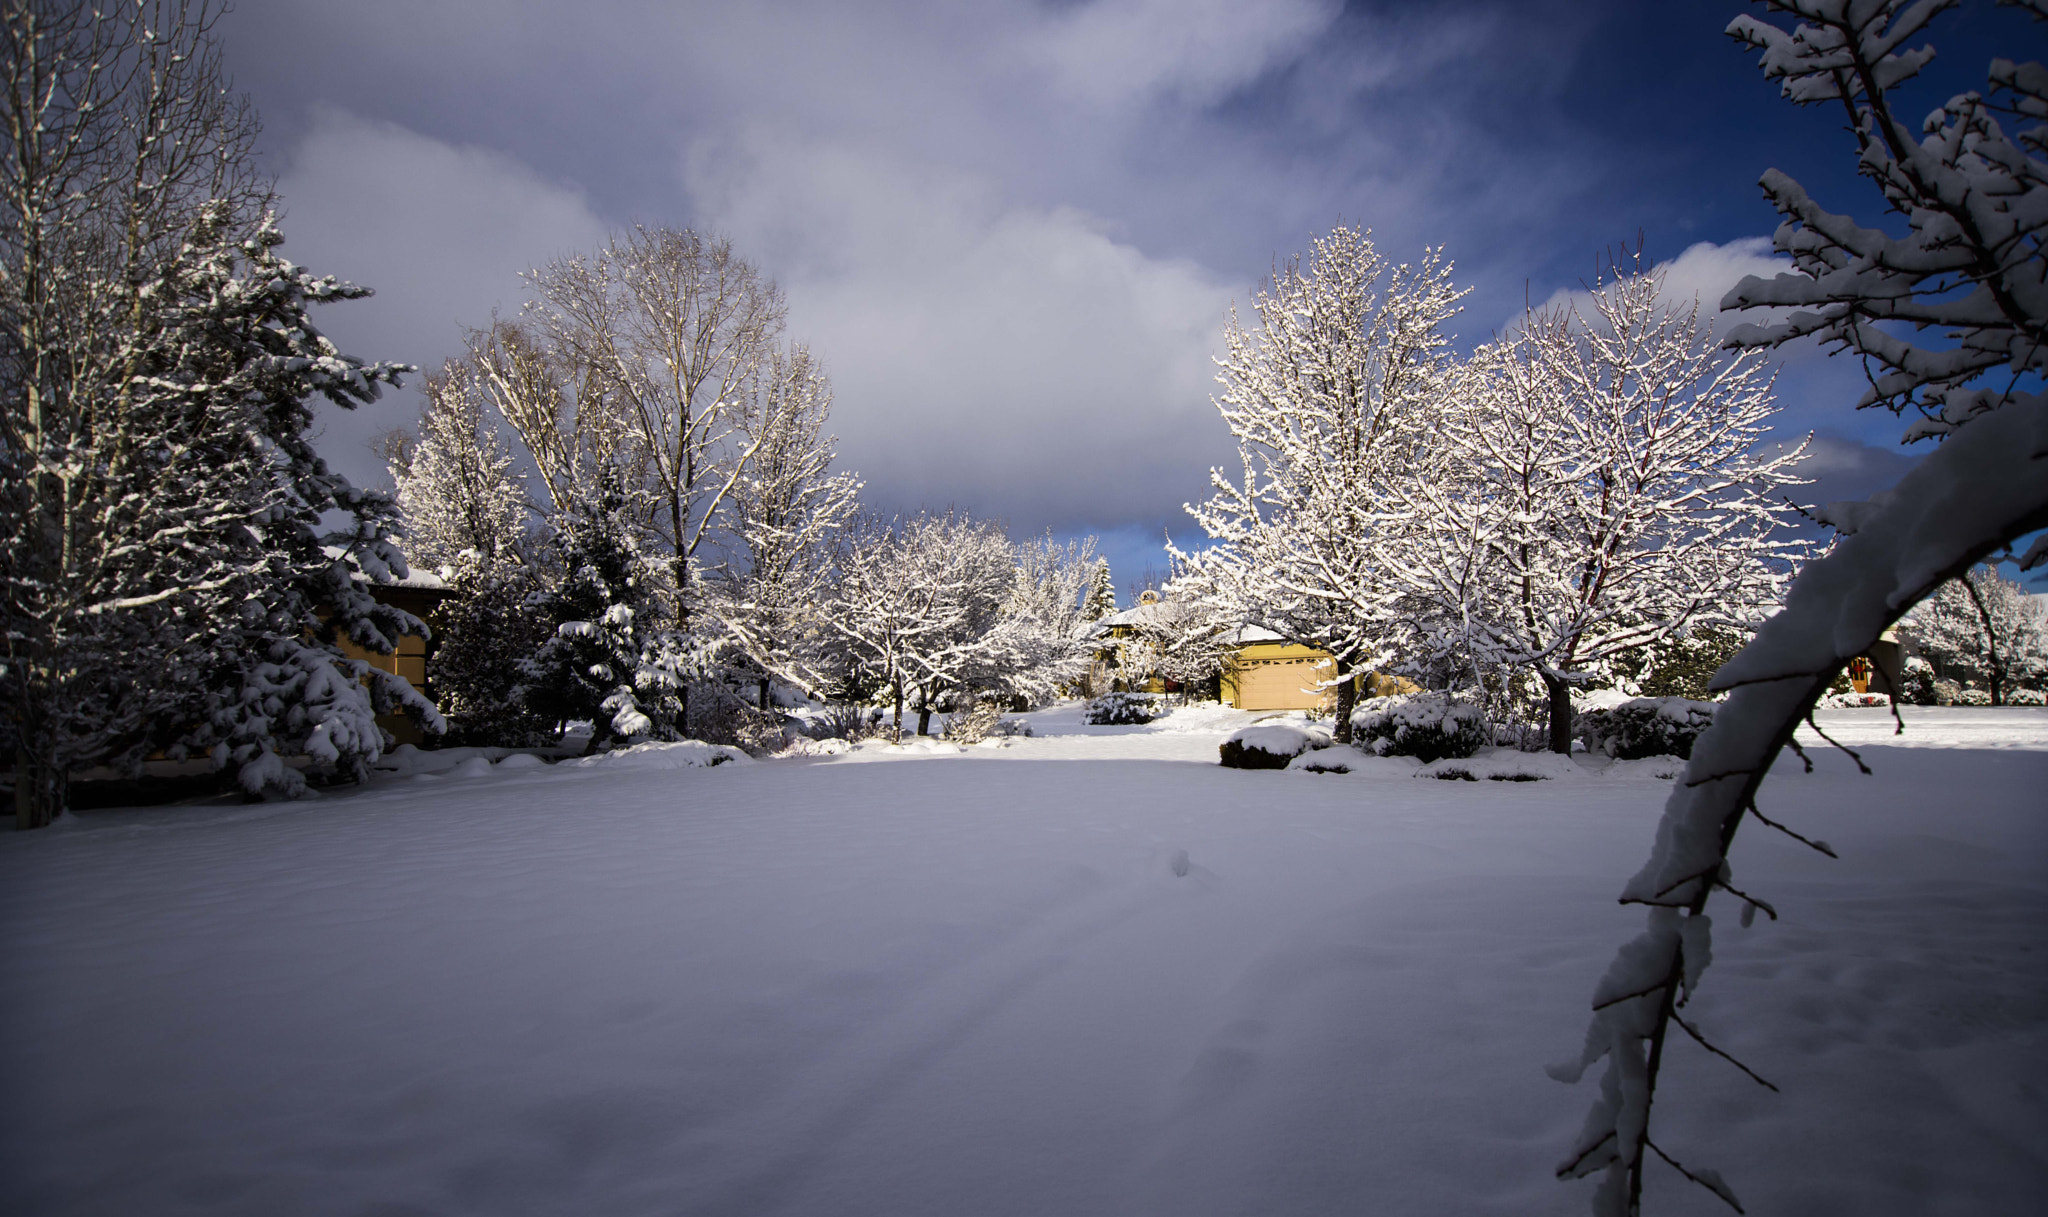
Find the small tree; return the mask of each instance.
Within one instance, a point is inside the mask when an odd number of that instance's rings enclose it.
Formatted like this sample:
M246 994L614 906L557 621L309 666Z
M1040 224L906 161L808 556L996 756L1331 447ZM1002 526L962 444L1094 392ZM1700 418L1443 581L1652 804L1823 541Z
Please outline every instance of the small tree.
M1082 612L1083 618L1088 621L1096 621L1117 611L1115 588L1107 557L1098 557L1091 568L1087 595Z

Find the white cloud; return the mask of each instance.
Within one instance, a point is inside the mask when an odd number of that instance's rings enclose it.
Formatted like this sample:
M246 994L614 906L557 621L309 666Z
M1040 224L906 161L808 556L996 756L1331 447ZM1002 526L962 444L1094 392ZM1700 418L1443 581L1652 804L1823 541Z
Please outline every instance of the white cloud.
M1198 264L1148 255L1107 235L1101 223L1076 209L1016 206L974 175L864 150L759 131L691 158L692 193L708 224L731 235L742 250L775 250L771 268L789 294L791 335L809 342L831 371L837 393L834 418L845 462L868 477L872 496L889 506L955 505L1031 528L1176 513L1182 498L1199 492L1204 469L1229 447L1208 395L1229 291Z
M1655 265L1654 271L1664 276L1659 300L1673 308L1688 308L1697 300L1702 317L1712 322L1717 338L1735 324L1759 319L1752 315L1719 314L1719 304L1724 295L1747 275L1769 277L1791 270L1790 260L1774 252L1770 237L1746 237L1720 244L1700 241L1688 247L1677 257ZM1562 305L1587 311L1591 293L1581 287L1555 291L1538 309Z
M1063 88L1097 103L1118 103L1165 93L1198 102L1211 101L1254 80L1277 60L1291 59L1337 18L1338 6L1325 0L1269 0L1255 5L1230 0L1099 0L1054 15L1024 41L1027 56L1045 63Z
M290 154L290 167L278 183L287 208L283 224L289 257L311 269L374 288L374 298L322 307L315 320L349 353L366 359L411 362L430 372L460 348L463 327L485 325L494 309L515 311L522 297L519 273L558 254L601 243L607 229L577 190L546 181L518 161L493 151L451 145L389 123L365 120L343 110L321 110ZM415 421L420 401L411 388L354 412L324 409L322 454L357 481L377 481L383 472L365 446L374 434Z

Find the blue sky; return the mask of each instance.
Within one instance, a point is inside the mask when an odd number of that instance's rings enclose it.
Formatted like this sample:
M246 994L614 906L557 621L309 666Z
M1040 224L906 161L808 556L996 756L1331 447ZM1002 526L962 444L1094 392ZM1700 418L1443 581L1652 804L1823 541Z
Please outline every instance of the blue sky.
M1368 226L1392 258L1442 243L1472 294L1457 326L1461 347L1483 339L1520 311L1591 279L1603 254L1637 241L1710 304L1741 274L1765 268L1775 219L1754 184L1765 167L1788 168L1834 208L1872 214L1837 114L1789 107L1721 29L1745 7L1730 0L1490 0L1365 4L1301 0L1140 0L721 4L513 0L263 0L224 21L231 70L265 117L264 153L284 195L290 255L379 291L321 316L350 353L435 366L458 349L462 327L519 307L518 272L635 222L720 230L789 292L791 337L809 342L834 376L842 463L867 477L869 502L887 511L951 505L1007 520L1013 532L1099 533L1122 581L1157 556L1163 529L1192 540L1180 503L1205 494L1207 467L1233 458L1209 398L1218 331L1233 300L1242 306L1273 266L1340 221ZM1855 367L1793 352L1782 380L1786 433L1822 432L1814 498L1867 494L1902 468L1895 420L1853 413ZM1979 3L1935 26L1941 56L1914 105L1980 84L1987 59L2039 43L2023 17ZM409 390L351 417L329 412L322 450L359 481L378 478L367 438L417 416Z

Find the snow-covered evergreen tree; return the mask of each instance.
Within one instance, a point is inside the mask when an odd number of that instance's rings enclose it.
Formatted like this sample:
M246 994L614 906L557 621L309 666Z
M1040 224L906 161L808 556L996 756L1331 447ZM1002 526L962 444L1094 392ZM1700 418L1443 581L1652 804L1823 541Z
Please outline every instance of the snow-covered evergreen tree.
M1098 557L1091 568L1087 595L1082 613L1083 620L1096 621L1117 611L1115 587L1109 563L1106 557Z
M645 551L631 520L639 503L616 475L574 513L556 519L550 545L552 561L560 565L560 581L535 604L549 632L525 666L517 697L529 713L551 725L587 719L593 723L592 749L600 751L638 739L680 739L686 710L682 691L702 667L701 649L665 623L659 606L665 563Z
M1761 183L1783 218L1774 243L1794 260L1795 273L1740 282L1723 301L1723 309L1772 308L1774 319L1732 330L1731 343L1761 349L1811 336L1864 359L1872 385L1859 404L1916 415L1906 435L1944 438L1892 488L1865 502L1829 504L1822 514L1844 534L1831 552L1803 567L1780 610L1713 680L1729 693L1669 797L1649 861L1624 887L1623 901L1650 906L1646 930L1622 948L1594 993L1594 1016L1579 1060L1553 1072L1568 1080L1605 1058L1601 1090L1559 1175L1605 1174L1594 1208L1608 1217L1637 1213L1649 1156L1675 1161L1685 1148L1653 1142L1650 1115L1672 1024L1696 1038L1705 1030L1682 1018L1676 1005L1699 986L1711 960L1710 894L1733 887L1727 852L1745 816L1776 826L1756 805L1760 784L1797 726L1848 663L1937 587L2048 523L2048 395L2038 390L2048 351L2048 67L1998 58L1989 65L1990 92L1962 91L1916 124L1893 91L1933 61L1933 48L1914 42L1947 5L1903 0L1767 0L1768 9L1792 24L1738 16L1728 33L1760 51L1763 69L1792 101L1848 116L1860 174L1879 189L1884 220L1868 225L1824 209L1791 175L1773 168ZM1687 1174L1733 1202L1732 1190L1697 1164ZM2023 570L2048 562L2048 541L2037 541L2019 560ZM2048 18L2048 3L2021 0L2036 22ZM1748 916L1760 894L1734 894ZM1912 336L1930 329L1943 340L1922 346Z
M367 294L308 274L278 257L267 188L252 168L253 115L223 86L211 4L92 8L15 0L0 7L0 250L0 377L7 386L0 449L0 508L10 540L0 561L5 651L0 687L16 755L16 823L36 828L63 810L69 772L89 764L133 765L153 746L208 750L250 789L290 792L304 781L278 755L302 752L328 773L354 774L385 745L372 711L404 703L434 726L432 711L398 679L364 675L330 644L339 631L377 650L420 623L370 602L353 577L401 562L386 540L389 500L356 490L321 466L305 439L312 393L346 406L371 399L399 370L343 358L310 321L310 304ZM326 513L343 521L337 534L321 527Z
M1325 649L1335 657L1339 738L1348 739L1353 675L1385 662L1393 640L1398 588L1383 567L1391 481L1407 477L1436 426L1448 349L1441 327L1456 313L1460 296L1440 251L1427 251L1418 264L1391 264L1381 257L1364 231L1341 227L1316 241L1307 265L1291 260L1253 302L1260 324L1249 332L1231 315L1218 379L1224 388L1216 403L1240 447L1241 475L1211 471L1215 493L1207 503L1187 508L1215 545L1195 553L1171 550L1174 562L1238 603L1246 616L1296 642Z
M1791 511L1772 491L1789 481L1805 446L1759 451L1774 412L1770 377L1758 354L1720 354L1696 305L1675 307L1662 302L1662 275L1638 269L1595 287L1589 317L1570 307L1530 314L1519 333L1478 353L1456 379L1457 408L1444 412L1441 449L1418 456L1417 475L1393 487L1414 523L1385 539L1380 568L1418 610L1417 650L1461 656L1477 677L1502 669L1537 672L1548 697L1550 749L1567 753L1572 745L1569 690L1618 657L1703 628L1748 626L1774 605L1803 547L1784 526Z

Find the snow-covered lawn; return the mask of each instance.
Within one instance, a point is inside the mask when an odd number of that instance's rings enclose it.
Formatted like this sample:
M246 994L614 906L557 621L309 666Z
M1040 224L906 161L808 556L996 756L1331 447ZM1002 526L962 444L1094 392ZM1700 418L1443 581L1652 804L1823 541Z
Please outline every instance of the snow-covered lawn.
M1642 918L1612 898L1645 855L1667 785L1640 765L1533 782L1431 781L1391 762L1343 775L1219 768L1216 743L1249 716L1194 710L1139 728L1084 728L1072 707L1036 716L1037 737L989 746L682 768L626 757L584 767L471 763L308 803L102 812L1 841L0 1212L12 1214L698 1214L935 1215L1583 1213L1591 1185L1551 1179L1592 1095L1542 1073L1577 1050L1595 977ZM1654 1117L1661 1146L1724 1171L1752 1214L2033 1213L2048 1181L2048 711L1911 710L1898 740L1884 710L1836 710L1821 725L1864 751L1874 778L1822 747L1811 776L1788 762L1764 790L1765 810L1836 846L1839 863L1750 825L1737 845L1737 884L1773 900L1786 920L1740 931L1727 911L1693 1016L1785 1093L1776 1096L1680 1041ZM1651 1213L1714 1213L1719 1202L1657 1167Z

